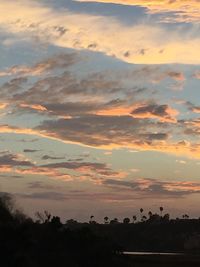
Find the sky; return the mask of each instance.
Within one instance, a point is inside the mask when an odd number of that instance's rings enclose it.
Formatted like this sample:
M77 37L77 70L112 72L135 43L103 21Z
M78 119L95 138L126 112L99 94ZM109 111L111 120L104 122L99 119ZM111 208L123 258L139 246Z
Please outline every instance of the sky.
M115 217L120 218L138 216L142 207L147 215L150 210L158 213L161 205L173 218L186 213L193 217L199 217L200 183L200 43L200 0L194 0L55 0L0 0L0 37L0 191L11 193L14 197L18 206L31 216L37 211L46 210L61 217L63 221L71 218L81 221L88 221L92 214L100 223L106 215L111 219Z

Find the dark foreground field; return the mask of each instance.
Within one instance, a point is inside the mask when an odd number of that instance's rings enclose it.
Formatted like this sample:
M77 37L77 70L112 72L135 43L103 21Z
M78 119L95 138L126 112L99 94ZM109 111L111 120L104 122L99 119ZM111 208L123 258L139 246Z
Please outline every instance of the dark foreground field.
M37 214L38 220L33 220L17 210L13 205L12 200L9 195L5 194L0 197L0 267L87 267L187 267L200 266L200 220L167 220L160 216L156 221L151 218L147 221L135 223L121 223L116 220L103 224L92 221L85 223L79 223L73 220L69 220L63 224L58 216L53 216L47 212ZM125 255L123 251L142 251L179 253L179 252L190 251L190 254L176 255Z
M196 255L190 255L172 256L152 255L129 255L127 261L129 261L130 266L137 267L195 267L200 266L200 256Z

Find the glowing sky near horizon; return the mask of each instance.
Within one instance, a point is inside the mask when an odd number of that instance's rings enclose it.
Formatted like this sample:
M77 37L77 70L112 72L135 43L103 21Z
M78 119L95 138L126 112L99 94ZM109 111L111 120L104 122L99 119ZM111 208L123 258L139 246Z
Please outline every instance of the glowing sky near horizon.
M99 222L104 216L121 218L138 214L142 206L147 214L149 210L157 213L160 205L164 206L164 210L175 216L187 213L193 216L198 216L198 202L200 198L200 87L200 1L191 0L164 1L128 0L59 0L55 1L4 0L0 2L0 53L1 57L0 66L0 191L13 194L19 205L29 214L33 215L35 211L45 209L66 219L87 220L92 213Z

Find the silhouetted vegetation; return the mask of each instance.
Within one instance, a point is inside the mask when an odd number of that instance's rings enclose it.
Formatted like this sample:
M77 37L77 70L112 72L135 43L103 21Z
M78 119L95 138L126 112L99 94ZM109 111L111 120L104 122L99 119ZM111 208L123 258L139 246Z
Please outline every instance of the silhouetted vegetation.
M62 224L58 216L53 216L45 210L44 213L36 212L36 220L34 221L26 216L21 212L15 209L12 199L9 194L2 194L0 198L0 256L1 254L0 262L2 267L38 267L43 266L76 267L129 266L128 262L124 260L126 257L120 254L121 248L107 236L99 234L90 227L94 225L93 217L91 216L90 224L86 224L79 227L73 227L80 225L75 220L68 220L66 224Z
M87 223L80 223L73 219L69 219L63 224L58 216L52 216L48 211L40 212L36 212L35 220L31 219L15 208L13 201L9 194L4 193L0 197L0 244L1 266L12 267L38 267L42 266L77 267L114 267L161 266L167 266L160 263L164 260L159 257L149 257L147 260L146 256L135 257L123 255L123 251L188 252L196 253L197 256L200 252L200 219L189 219L188 215L184 214L181 219L171 219L168 213L162 215L164 208L160 207L160 215L148 212L148 216L144 215L144 210L140 208L141 217L139 222L134 214L131 219L127 217L120 222L118 218L110 219L106 216L103 224L96 223L94 215L91 215ZM186 257L185 262L190 263L194 262L194 266L198 266L199 262L199 256ZM167 259L171 260L169 266L179 266L176 261L176 265L172 265L172 258ZM155 260L159 261L159 265L155 265ZM179 259L181 266L186 266Z

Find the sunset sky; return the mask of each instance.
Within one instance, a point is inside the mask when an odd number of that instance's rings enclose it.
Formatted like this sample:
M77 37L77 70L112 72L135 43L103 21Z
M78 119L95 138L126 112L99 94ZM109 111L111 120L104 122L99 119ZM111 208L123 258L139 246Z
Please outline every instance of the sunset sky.
M65 220L71 218L81 221L89 220L90 215L94 215L96 220L101 222L105 216L122 218L140 214L138 209L143 208L145 214L149 211L158 212L161 205L173 218L186 213L193 217L200 217L199 205L200 197L200 0L194 0L76 0L0 0L0 7L0 180L0 191L12 193L19 207L33 217L35 211L47 210Z

